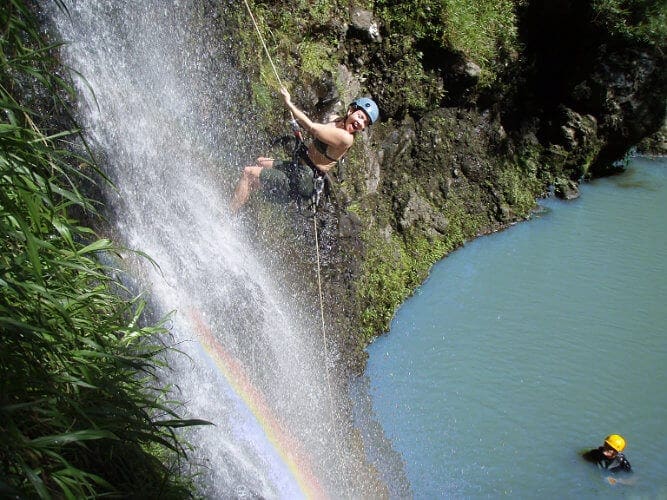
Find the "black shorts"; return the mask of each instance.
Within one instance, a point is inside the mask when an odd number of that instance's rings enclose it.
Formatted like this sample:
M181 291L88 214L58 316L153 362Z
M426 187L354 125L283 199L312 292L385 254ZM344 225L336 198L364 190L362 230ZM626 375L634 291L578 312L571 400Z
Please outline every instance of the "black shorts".
M274 160L273 167L267 167L262 169L259 176L261 188L269 198L275 201L288 201L290 196L295 197L309 198L314 193L314 176L311 168L300 163L295 166L290 161Z

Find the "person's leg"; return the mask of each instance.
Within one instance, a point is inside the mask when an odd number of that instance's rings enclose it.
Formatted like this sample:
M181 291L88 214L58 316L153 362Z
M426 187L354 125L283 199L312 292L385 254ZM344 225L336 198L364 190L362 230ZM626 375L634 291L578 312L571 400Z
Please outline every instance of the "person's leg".
M242 175L235 189L230 207L232 214L235 214L247 201L251 193L259 187L259 177L263 168L271 168L273 165L273 159L270 158L260 157L257 161L256 165L245 167Z

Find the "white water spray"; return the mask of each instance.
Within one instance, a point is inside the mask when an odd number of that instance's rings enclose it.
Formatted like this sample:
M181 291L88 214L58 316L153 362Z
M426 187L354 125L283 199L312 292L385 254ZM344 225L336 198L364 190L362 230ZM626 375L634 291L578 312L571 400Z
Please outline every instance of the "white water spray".
M78 80L80 117L88 138L117 189L104 192L108 216L121 243L149 254L161 268L144 265L135 268L160 315L174 310L172 334L184 354L171 360L170 382L179 388L178 397L185 402L184 416L211 420L216 426L201 428L187 437L195 446L192 461L206 465L201 486L204 494L211 497L239 497L292 498L304 495L303 469L285 457L286 442L277 439L269 424L278 422L302 451L308 466L330 496L351 496L355 490L351 461L336 439L344 431L333 421L321 348L312 340L318 335L301 324L299 313L253 255L226 215L229 186L238 175L240 163L253 156L252 108L246 101L241 76L228 61L212 3L204 1L159 1L85 0L67 2L67 15L49 2L43 4L61 39L68 43L63 49L63 60L86 78ZM201 324L259 392L268 407L250 408L233 370L221 371L219 361L201 345L196 326ZM262 420L262 411L269 411L275 419ZM241 8L230 3L226 8Z

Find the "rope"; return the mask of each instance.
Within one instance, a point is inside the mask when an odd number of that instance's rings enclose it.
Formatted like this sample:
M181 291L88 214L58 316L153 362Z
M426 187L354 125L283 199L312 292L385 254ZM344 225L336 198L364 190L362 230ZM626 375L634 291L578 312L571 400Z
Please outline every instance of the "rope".
M244 0L245 5L252 21L256 31L259 39L263 47L272 68L277 81L280 87L284 87L272 58L263 37L255 18L249 5L248 0ZM293 112L289 111L293 122L294 118Z
M324 305L322 287L319 243L316 210L316 205L313 205L314 234L316 254L317 270L318 291L320 306L320 314L323 344L323 348L325 371L329 401L331 425L335 423L334 415L334 410L333 399L328 364L327 340L324 313ZM342 466L343 463L342 456L338 440L335 440L336 451Z
M321 269L317 220L317 203L313 203L313 210L314 236L316 254L317 272L318 292L320 307L320 315L322 334L324 346L325 363L328 358L327 351L327 343L325 322L324 313L324 304L322 288ZM328 369L327 372L327 382L329 385L328 374ZM331 391L330 386L329 389Z
M320 308L320 315L323 343L323 349L325 370L329 400L331 424L334 425L334 410L329 371L327 363L328 358L327 347L327 342L324 313L324 305L322 289L321 269L316 210L316 206L313 206L313 214L317 268L318 289ZM244 0L248 13L252 21L260 41L270 63L277 81L282 88L284 86L281 80L255 18L249 5L248 0ZM342 466L342 457L339 446L338 440L335 440L337 454ZM293 113L290 111L292 122L296 123Z
M277 80L281 87L283 86L280 78L277 71L272 59L260 30L247 0L243 0L256 30L261 43L269 60L272 67Z
M324 306L321 279L321 270L319 246L317 222L317 217L313 216L314 226L315 244L316 252L317 270L318 290L320 306L320 315L325 357L325 363L328 358L327 351L327 344L325 323L324 314ZM327 372L327 382L329 385L328 374L328 369Z

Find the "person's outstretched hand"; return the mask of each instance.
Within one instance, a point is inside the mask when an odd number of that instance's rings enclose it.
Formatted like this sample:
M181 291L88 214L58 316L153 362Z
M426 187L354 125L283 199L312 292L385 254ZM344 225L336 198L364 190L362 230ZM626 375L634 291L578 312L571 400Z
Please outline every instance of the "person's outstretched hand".
M287 89L283 86L282 88L281 86L280 93L282 94L285 104L288 105L291 103L291 98L290 94Z

